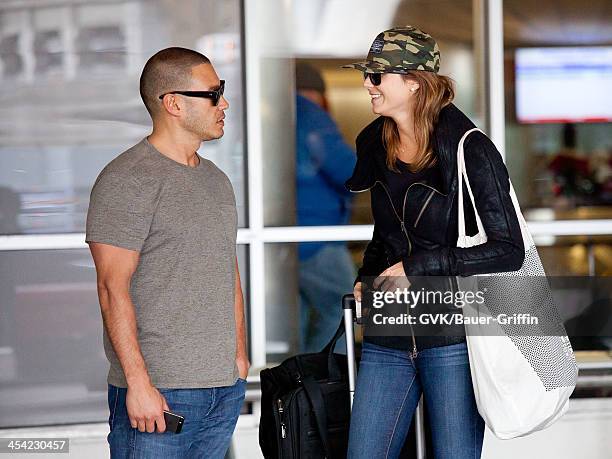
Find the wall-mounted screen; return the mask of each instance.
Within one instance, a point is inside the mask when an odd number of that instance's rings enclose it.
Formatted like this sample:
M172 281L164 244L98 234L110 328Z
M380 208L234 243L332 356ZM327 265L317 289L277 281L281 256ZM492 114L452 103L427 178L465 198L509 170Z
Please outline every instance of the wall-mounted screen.
M519 123L612 122L612 47L605 47L566 47L544 48L524 48L516 50L515 59L516 89L516 116Z

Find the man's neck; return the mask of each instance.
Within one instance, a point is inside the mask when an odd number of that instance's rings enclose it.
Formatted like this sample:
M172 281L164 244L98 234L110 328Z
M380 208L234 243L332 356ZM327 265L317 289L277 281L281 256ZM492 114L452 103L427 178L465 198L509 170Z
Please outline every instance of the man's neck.
M200 160L196 153L202 142L191 139L180 138L167 133L160 132L154 129L147 139L159 152L173 160L187 166L194 167L198 166Z
M313 103L326 110L327 103L326 105L325 95L320 92L315 90L298 90L298 94Z

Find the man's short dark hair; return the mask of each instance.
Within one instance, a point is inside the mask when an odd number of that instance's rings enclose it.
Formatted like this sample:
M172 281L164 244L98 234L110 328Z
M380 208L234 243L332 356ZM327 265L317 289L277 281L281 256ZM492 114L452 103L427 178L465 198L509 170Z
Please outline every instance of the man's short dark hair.
M304 62L296 62L296 90L314 90L322 94L324 94L326 90L325 83L321 75L320 71L308 63Z
M153 55L147 62L144 67L140 79L140 93L144 103L152 118L158 113L161 106L161 102L159 96L167 92L178 90L187 90L191 82L191 69L195 66L202 64L209 64L210 60L202 54L196 51L190 49L178 47L171 47L162 50Z

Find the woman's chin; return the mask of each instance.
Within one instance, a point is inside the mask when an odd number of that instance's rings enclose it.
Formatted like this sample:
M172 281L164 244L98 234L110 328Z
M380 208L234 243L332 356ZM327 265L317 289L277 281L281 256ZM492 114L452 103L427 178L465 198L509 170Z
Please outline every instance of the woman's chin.
M375 104L373 104L371 108L373 113L375 114L382 115L381 111L381 107L380 107Z
M373 106L372 108L372 112L375 114L382 116L385 116L385 110L379 107Z

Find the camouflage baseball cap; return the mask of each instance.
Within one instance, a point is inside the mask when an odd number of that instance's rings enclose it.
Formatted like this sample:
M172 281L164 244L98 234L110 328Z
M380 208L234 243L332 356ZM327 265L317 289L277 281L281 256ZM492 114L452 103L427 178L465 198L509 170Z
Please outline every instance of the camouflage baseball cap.
M437 73L440 65L440 53L436 41L428 34L411 25L387 30L379 34L372 44L365 61L344 65L343 68L352 68L371 73L406 73L410 70L419 70Z

